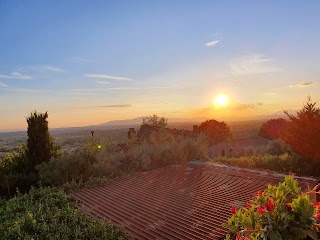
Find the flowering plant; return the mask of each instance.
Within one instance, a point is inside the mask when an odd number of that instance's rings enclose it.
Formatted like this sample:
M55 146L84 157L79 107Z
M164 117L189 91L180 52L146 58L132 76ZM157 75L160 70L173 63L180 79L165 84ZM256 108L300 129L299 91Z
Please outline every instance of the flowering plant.
M291 176L287 176L284 182L276 186L269 185L265 191L258 191L257 195L247 206L239 209L233 206L231 210L233 214L228 220L227 227L234 235L233 236L227 235L227 239L239 239L243 240L248 239L271 240L292 240L309 238L317 240L320 227L320 203L310 201L310 195L316 191L316 188L309 192L303 193L299 187L297 181Z

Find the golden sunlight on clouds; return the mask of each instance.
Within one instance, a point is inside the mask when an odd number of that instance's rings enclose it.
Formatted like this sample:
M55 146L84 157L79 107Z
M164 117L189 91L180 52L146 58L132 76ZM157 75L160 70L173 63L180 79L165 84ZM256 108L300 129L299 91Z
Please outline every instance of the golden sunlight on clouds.
M214 106L218 108L220 107L224 107L228 105L229 101L229 99L228 95L224 94L220 94L216 96L214 100Z

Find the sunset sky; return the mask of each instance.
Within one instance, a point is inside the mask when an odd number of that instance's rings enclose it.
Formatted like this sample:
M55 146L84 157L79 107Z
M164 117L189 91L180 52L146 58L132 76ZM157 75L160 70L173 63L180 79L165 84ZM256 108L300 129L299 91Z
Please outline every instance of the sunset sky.
M117 119L126 119L153 114L170 118L193 118L203 117L219 119L245 117L270 114L285 109L299 109L309 96L320 103L320 1L206 1L202 0L186 1L173 0L163 1L80 1L0 0L0 130L11 129L24 129L26 125L25 117L33 110L48 111L50 127L82 126L101 123ZM228 105L219 107L215 106L215 96L225 94L228 98Z

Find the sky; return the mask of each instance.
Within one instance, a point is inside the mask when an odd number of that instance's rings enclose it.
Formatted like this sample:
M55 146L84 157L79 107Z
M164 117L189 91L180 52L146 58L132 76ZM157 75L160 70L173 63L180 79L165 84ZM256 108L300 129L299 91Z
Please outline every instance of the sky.
M320 101L320 70L319 66L320 58L320 1L240 1L188 0L136 1L124 0L110 1L86 0L48 1L0 0L0 130L23 129L27 126L25 118L33 111L49 113L49 127L64 127L92 125L118 119L127 119L154 114L169 118L213 118L218 120L243 118L270 114L287 109L300 109L309 94L313 100ZM216 106L213 99L220 94L227 96L228 104L224 106Z

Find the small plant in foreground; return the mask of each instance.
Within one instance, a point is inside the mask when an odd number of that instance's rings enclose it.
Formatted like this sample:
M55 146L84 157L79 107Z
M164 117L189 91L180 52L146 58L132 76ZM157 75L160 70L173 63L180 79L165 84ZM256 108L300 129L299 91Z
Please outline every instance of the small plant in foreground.
M310 192L306 193L301 192L297 182L292 176L287 176L284 182L276 186L269 185L265 191L258 191L257 195L247 206L238 210L234 207L230 208L233 214L228 220L227 227L234 234L233 237L227 234L227 240L234 239L280 240L317 239L320 228L320 202L311 203L309 194L315 192L315 189Z

